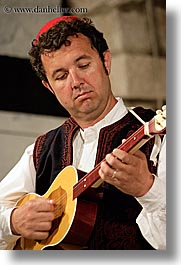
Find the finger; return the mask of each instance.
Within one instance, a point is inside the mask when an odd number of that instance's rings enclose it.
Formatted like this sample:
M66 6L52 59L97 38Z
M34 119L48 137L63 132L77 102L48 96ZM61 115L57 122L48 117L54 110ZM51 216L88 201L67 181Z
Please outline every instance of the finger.
M124 164L129 165L136 166L137 162L137 158L141 158L139 156L133 155L126 152L122 150L116 149L113 150L113 155L118 158L118 160L122 162Z
M123 165L123 163L125 164L129 164L125 162L128 162L130 159L127 153L118 149L118 154L117 151L113 151L113 153L109 154L107 154L105 159L109 166L114 169L118 169L120 166L120 161ZM121 153L119 153L120 151L124 153L121 156Z
M36 219L36 222L41 222L45 221L43 222L50 221L50 222L53 221L55 219L55 215L53 211L52 213L51 211L49 212L38 212L34 218Z
M111 178L114 172L114 171L106 162L102 162L100 168L99 173L100 177L104 180L108 180L106 179Z
M116 157L112 154L107 154L105 158L106 162L107 163L109 167L114 168L115 168L116 160L117 162L117 157Z
M143 160L147 157L145 155L142 151L138 150L137 150L134 154L134 156Z
M49 231L35 231L31 232L33 231L29 231L27 232L23 235L22 236L29 239L34 240L42 240L47 239L49 235Z
M53 200L46 199L42 198L35 198L37 199L33 199L28 202L27 203L27 204L31 211L33 209L34 211L41 212L45 212L54 211L54 204Z
M52 222L50 221L42 221L38 223L37 223L35 227L34 225L34 230L37 231L42 231L46 232L50 230L52 226Z
M49 232L48 231L44 232L46 231L36 231L32 236L32 237L28 239L40 240L44 240L48 238L49 234Z
M122 163L124 163L128 164L130 159L129 157L130 155L126 152L122 150L116 148L116 149L113 150L113 155L119 159Z
M113 171L117 171L120 170L118 171L124 170L126 165L121 162L121 160L120 160L115 156L113 154L108 154L106 157L106 161L108 166L109 165L111 169L111 172L109 169L109 174L111 174L111 175L115 172Z

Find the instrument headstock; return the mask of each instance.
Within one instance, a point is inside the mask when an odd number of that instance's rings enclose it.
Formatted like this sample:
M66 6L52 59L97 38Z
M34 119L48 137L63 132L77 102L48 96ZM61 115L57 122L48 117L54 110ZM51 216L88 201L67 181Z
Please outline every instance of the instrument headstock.
M166 105L164 105L160 111L160 109L156 111L156 114L152 120L150 121L149 126L149 133L152 134L161 134L165 133L166 129Z

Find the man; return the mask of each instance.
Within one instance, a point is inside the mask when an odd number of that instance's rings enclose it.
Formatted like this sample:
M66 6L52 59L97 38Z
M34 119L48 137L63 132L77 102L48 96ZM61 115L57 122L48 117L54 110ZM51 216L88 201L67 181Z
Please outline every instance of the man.
M99 175L103 181L98 187L92 187L90 195L92 201L96 202L97 207L96 218L94 226L86 243L80 247L90 249L166 249L166 231L165 166L165 138L162 137L162 141L157 158L157 164L153 164L150 157L153 152L154 138L149 141L139 150L132 154L116 148L143 124L126 108L121 98L115 98L112 92L109 76L111 69L111 54L102 33L97 30L89 19L81 19L71 16L57 18L49 22L42 28L33 42L30 52L31 63L45 87L51 91L62 105L70 114L70 118L61 126L39 137L34 144L28 147L19 162L3 180L0 186L0 200L17 202L24 195L33 191L40 195L44 195L60 171L69 165L75 166L80 173L89 172L100 162ZM56 202L55 198L48 198L37 197L15 208L9 207L2 211L2 221L0 238L2 249L12 249L20 237L37 242L49 238L55 214ZM153 111L135 107L135 111L145 122L150 120L155 115ZM51 248L56 249L63 249L61 244ZM85 212L81 217L82 221L89 213ZM81 227L79 227L78 236L82 233ZM74 239L70 236L69 244Z

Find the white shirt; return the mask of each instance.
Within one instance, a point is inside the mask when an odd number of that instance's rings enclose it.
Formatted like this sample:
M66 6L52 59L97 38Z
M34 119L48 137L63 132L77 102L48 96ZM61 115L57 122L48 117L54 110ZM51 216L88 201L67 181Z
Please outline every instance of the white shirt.
M4 179L0 183L0 249L13 249L14 246L18 237L12 234L10 226L10 218L13 207L12 204L16 206L17 200L24 195L31 192L35 192L36 171L35 170L33 160L33 152L34 144L32 144L26 148L26 149L20 160ZM141 197L137 198L138 202L142 205L143 209L137 218L137 223L143 235L150 244L156 249L166 249L166 154L166 139L164 138L159 156L157 176L155 178L154 183L148 193ZM122 99L118 99L118 102L105 118L96 124L84 130L84 131L80 129L75 136L73 143L73 165L77 168L87 172L91 171L94 167L95 160L100 129L115 122L124 117L127 112L125 105L123 103ZM3 204L2 201L6 201L6 207L3 208Z
M83 130L81 128L78 132L74 140L73 145L73 150L75 150L74 154L73 155L73 165L77 168L84 171L85 172L90 172L94 167L94 165L96 157L99 134L99 133L102 128L114 123L122 118L126 115L128 111L124 104L123 103L122 99L118 98L117 97L118 102L117 103L111 111L100 121L93 126L87 128ZM76 150L80 150L77 153Z

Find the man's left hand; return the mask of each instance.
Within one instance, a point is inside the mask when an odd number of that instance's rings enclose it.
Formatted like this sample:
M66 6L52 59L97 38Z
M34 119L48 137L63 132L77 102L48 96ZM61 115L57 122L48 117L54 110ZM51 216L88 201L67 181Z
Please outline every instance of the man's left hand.
M99 172L100 177L105 181L113 185L119 189L123 192L131 195L135 197L140 197L146 194L149 190L153 184L154 180L154 176L152 174L149 170L145 154L139 150L134 153L133 155L126 152L118 149L114 149L114 151L110 154L106 155L105 161L102 162Z

